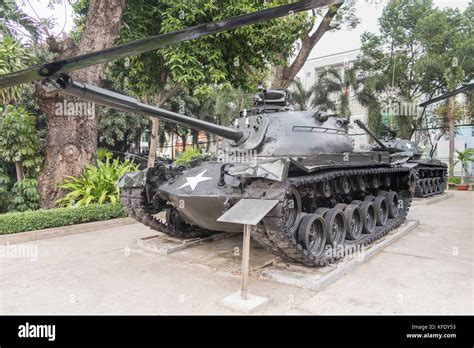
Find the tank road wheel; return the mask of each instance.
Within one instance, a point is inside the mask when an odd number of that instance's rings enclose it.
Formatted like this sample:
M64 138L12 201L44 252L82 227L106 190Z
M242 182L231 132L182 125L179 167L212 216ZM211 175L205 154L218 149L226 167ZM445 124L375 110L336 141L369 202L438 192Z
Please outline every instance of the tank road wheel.
M442 185L441 178L439 177L437 178L436 179L436 187L438 192L442 192Z
M324 251L324 247L326 243L326 234L327 236L325 221L321 215L317 214L308 214L303 217L298 228L298 242L303 244L303 245L310 255L317 257Z
M362 212L361 208L357 205L353 204L349 204L344 210L344 214L346 219L347 226L346 235L346 239L351 240L355 240L359 238L362 232L363 226L363 219Z
M376 213L374 204L372 200L366 200L361 203L360 207L362 211L363 221L363 232L369 234L373 232L374 232L376 225Z
M386 200L388 214L388 218L397 218L399 213L398 198L398 197L395 191L387 192L385 196Z
M298 226L302 209L302 205L301 198L298 192L295 188L292 188L286 193L285 198L286 213L285 220L286 220L285 225L286 229L291 236L294 236L298 228Z
M350 179L346 176L342 176L342 177L338 179L338 187L340 192L344 194L349 194L351 191L351 184Z
M423 179L419 182L421 183L422 191L423 194L427 194L428 193L427 180L428 179Z
M433 193L434 191L434 186L433 179L431 178L429 178L427 179L428 183L428 193Z
M383 196L377 196L374 200L375 211L377 212L376 218L376 222L377 226L381 226L385 225L386 222L388 217L388 211L385 197Z
M332 208L327 211L324 216L326 227L327 232L327 236L326 241L334 247L343 243L345 238L346 232L346 222L344 214L341 210L336 208Z
M367 186L367 180L365 176L366 175L357 175L355 179L355 188L356 190L364 192L366 190Z

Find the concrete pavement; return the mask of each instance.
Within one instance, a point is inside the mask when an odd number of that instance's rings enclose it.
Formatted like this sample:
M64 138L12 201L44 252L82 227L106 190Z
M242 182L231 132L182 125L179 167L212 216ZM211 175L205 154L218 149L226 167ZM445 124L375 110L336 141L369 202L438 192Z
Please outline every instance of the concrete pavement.
M223 272L179 257L155 255L133 247L133 239L154 235L152 231L138 223L82 233L8 246L17 250L28 247L30 252L22 257L0 257L0 314L235 314L239 313L218 304L221 299L237 290L240 284L239 276ZM410 210L409 219L420 219L420 226L320 292L313 291L254 278L250 279L250 293L271 298L271 302L255 314L390 314L394 313L415 314L474 314L473 301L473 266L474 192L454 192L454 197L428 206L417 205ZM36 249L37 255L31 254Z

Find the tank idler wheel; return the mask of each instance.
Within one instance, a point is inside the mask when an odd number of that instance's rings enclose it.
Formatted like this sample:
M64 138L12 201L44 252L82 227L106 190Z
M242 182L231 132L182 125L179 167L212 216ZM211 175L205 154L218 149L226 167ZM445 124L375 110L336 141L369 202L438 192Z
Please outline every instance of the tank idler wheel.
M395 191L391 191L385 194L388 214L388 218L397 218L399 214L398 197L397 193Z
M298 242L302 244L309 254L316 257L320 255L324 251L324 247L326 243L327 234L326 230L326 226L324 218L318 214L308 214L302 217L298 230Z
M374 232L376 225L376 212L373 200L365 200L361 203L360 207L362 211L363 221L363 232L369 234L373 232Z
M327 234L326 242L330 244L334 247L343 243L346 235L346 222L345 217L341 209L333 208L328 210L327 210L324 216L326 226Z
M338 181L338 187L340 192L344 194L348 194L351 192L352 186L351 188L351 183L349 177L345 176L342 176Z
M344 214L346 219L347 226L346 235L346 239L351 240L357 240L360 236L362 232L363 228L363 217L361 208L357 205L353 204L348 204L344 210Z
M377 226L384 226L387 220L388 216L388 212L386 200L384 196L377 196L374 200L374 204L377 215L376 218L376 222Z

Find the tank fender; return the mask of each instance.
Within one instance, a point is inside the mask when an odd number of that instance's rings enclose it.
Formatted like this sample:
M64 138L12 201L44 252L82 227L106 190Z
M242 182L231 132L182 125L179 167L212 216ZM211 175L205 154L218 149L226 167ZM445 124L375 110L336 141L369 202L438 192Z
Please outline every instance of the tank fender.
M280 159L264 160L256 160L255 163L248 163L236 164L228 169L229 174L235 176L240 177L259 178L263 178L276 181L283 181L287 179L290 162L288 159L278 158Z
M148 169L145 169L145 170L137 172L132 172L126 173L119 178L116 183L116 186L120 188L129 188L140 187L144 186L146 182L147 174Z

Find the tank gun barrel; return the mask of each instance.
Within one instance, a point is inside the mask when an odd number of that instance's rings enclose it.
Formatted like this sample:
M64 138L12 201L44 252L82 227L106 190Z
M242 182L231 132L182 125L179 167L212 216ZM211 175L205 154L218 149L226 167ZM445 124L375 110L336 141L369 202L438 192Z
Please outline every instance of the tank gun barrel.
M218 125L157 107L142 103L131 97L107 90L96 86L74 81L67 75L62 75L55 78L48 78L42 82L43 89L48 93L55 93L59 92L105 106L111 107L118 110L149 116L156 117L163 120L183 125L192 128L205 131L236 141L240 140L243 136L243 132L239 130Z
M366 125L360 120L355 120L354 123L355 123L369 135L381 148L385 149L386 147L386 145L378 139L374 133L370 131Z

